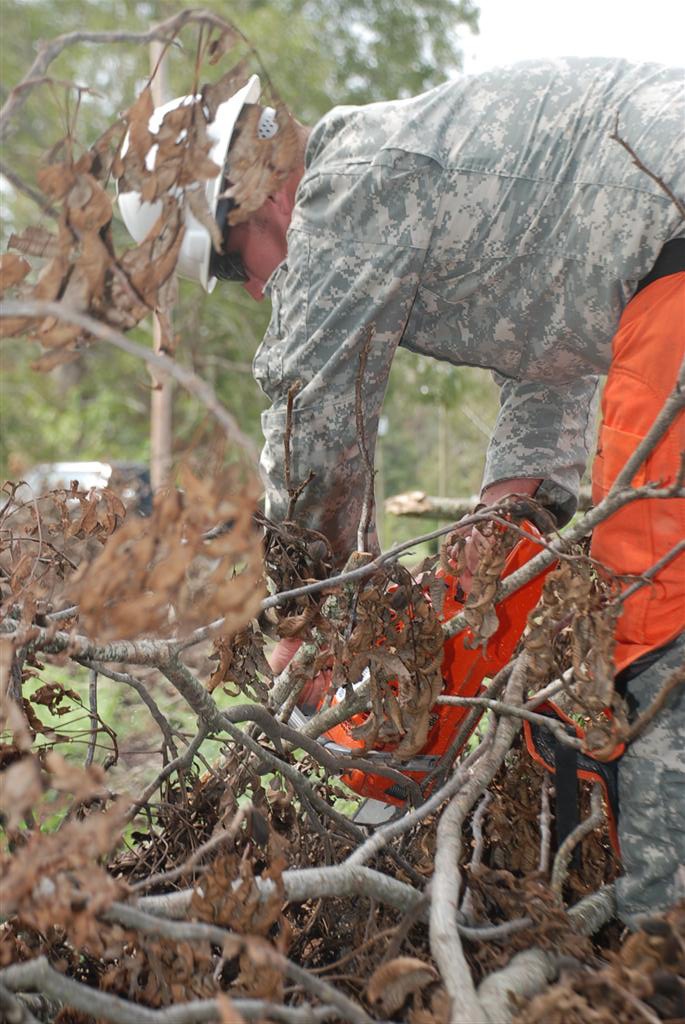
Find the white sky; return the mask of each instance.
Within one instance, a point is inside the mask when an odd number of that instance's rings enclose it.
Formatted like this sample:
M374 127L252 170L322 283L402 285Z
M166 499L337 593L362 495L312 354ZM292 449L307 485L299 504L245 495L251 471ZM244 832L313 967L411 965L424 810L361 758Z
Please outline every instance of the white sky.
M462 38L465 72L479 72L498 65L535 57L580 56L619 56L637 60L655 60L665 64L685 65L685 3L681 0L553 0L478 0L480 8L480 36L465 34Z

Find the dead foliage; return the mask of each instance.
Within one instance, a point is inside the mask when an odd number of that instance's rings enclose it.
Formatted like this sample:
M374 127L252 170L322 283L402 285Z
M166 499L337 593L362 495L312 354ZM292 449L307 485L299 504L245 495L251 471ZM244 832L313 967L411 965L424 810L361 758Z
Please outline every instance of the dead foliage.
M199 476L186 467L181 472L181 487L156 494L152 516L130 521L113 534L97 557L83 568L69 590L74 601L79 604L81 621L88 635L102 639L113 637L128 638L151 632L166 635L221 619L221 629L229 634L243 626L257 610L262 596L261 540L253 519L256 494L251 488L237 496L236 481L229 476ZM217 522L227 524L218 534L208 537L208 532Z
M352 619L345 631L339 632L333 646L334 666L331 685L334 690L354 683L360 678L364 669L368 667L371 689L370 714L353 729L355 738L363 740L366 748L390 745L397 760L407 759L424 747L432 720L431 711L444 683L440 671L443 655L443 641L441 625L424 591L407 570L397 567L377 573L360 586L355 596Z
M20 605L24 615L23 620L26 625L38 614L44 613L66 598L69 583L79 568L99 553L109 537L123 524L127 510L116 493L108 488L83 490L74 479L69 490L56 489L41 495L28 495L28 487L6 482L3 488L5 500L0 513L0 617L5 616L10 608Z
M225 193L236 205L229 215L229 224L241 223L262 206L268 197L279 191L295 167L300 150L296 123L282 102L277 102L276 108L277 133L270 139L258 138L257 128L261 110L260 106L251 104L246 106L241 116L237 136L231 147L227 170L228 187Z
M583 718L585 725L585 748L600 760L611 754L627 733L627 716L624 702L615 691L613 653L615 623L621 607L616 603L617 587L601 578L581 556L574 561L563 561L544 581L542 599L529 617L529 624L524 643L530 659L532 677L540 684L548 681L553 670L559 670L561 651L573 669L573 679L566 689L571 712Z
M433 962L425 922L368 899L329 898L287 903L286 872L342 863L353 847L350 837L311 800L333 810L341 792L312 757L289 752L251 726L265 754L274 753L298 774L287 777L231 740L210 772L196 760L161 778L123 846L118 838L127 802L109 792L102 769L73 768L47 749L55 743L40 722L41 709L58 715L74 705L78 693L46 681L19 708L6 701L9 736L0 754L8 844L3 854L10 895L0 949L4 964L46 953L67 972L83 964L84 984L153 1009L211 997L291 1002L280 956L327 980L371 1013L417 1024L450 1024L449 1001ZM236 496L213 472L208 479L187 470L183 489L163 495L149 521L109 522L105 500L90 534L82 527L89 501L78 493L45 503L61 529L50 534L57 549L70 531L94 545L95 557L74 565L63 582L79 605L76 629L114 639L144 631L156 640L222 613L227 625L215 640L203 692L225 692L265 705L271 678L265 656L266 637L255 619L264 571L250 492ZM370 713L355 724L369 747L394 748L395 763L421 749L441 685L442 631L430 598L430 573L418 585L406 570L394 566L332 592L294 597L274 616L277 632L325 637L321 650L336 662L332 686L349 686L367 667L371 682ZM516 744L492 784L478 846L464 842L461 868L468 888L470 920L475 927L528 920L500 941L462 940L475 982L507 965L516 953L535 946L591 966L596 952L575 930L539 868L541 771ZM148 893L191 888L186 918L224 928L233 937L222 944L145 935L104 919L111 904L129 899L128 886L148 884ZM266 565L271 590L324 577L334 570L327 545L288 524L267 530ZM435 816L395 840L377 859L375 869L413 886L434 872ZM593 891L617 874L605 831L585 837L564 889L573 899ZM553 609L568 616L559 579L575 587L574 614L595 622L598 640L602 601L581 571L578 585L572 567L550 584L530 631L552 629ZM24 583L6 601L6 614L28 627L50 612L46 596L40 612ZM48 793L57 794L64 820L56 833L36 831L34 819ZM589 642L568 699L593 684L594 648ZM44 668L34 654L21 664L18 688ZM205 581L218 578L231 591L216 604ZM35 533L37 519L26 507L21 513ZM582 790L581 815L588 814L588 791ZM555 648L561 666L566 656L562 643ZM39 758L30 751L38 741L45 745Z
M612 1024L617 1021L627 1024L642 1024L646 1020L680 1021L685 1017L685 906L682 902L671 910L646 920L636 932L630 935L619 950L607 953L607 962L595 967L570 965L564 969L561 981L523 1006L521 1000L516 1000L520 1008L514 1024L583 1024L591 1020L601 1024Z
M473 634L472 647L484 644L498 629L499 621L495 608L497 593L504 565L517 540L516 534L495 522L489 521L476 528L486 544L471 586L464 608L464 616ZM465 556L466 537L462 531L448 536L443 551L444 567L458 576L466 569ZM450 559L455 565L448 565L447 551Z

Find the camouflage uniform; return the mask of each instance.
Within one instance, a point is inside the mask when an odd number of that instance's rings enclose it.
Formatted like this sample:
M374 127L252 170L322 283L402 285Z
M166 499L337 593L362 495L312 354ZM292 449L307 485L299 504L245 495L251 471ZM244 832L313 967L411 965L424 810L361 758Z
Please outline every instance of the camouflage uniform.
M566 519L572 514L580 477L593 447L597 376L610 365L611 340L623 307L667 240L685 232L675 205L611 137L618 113L620 132L647 165L663 174L676 194L684 194L682 72L612 60L568 60L528 63L450 82L413 99L334 109L312 130L288 238L288 255L266 284L274 312L255 361L255 375L273 404L262 416L266 443L262 459L269 515L278 520L285 515L283 432L288 389L297 379L302 382L293 415L292 480L299 483L312 470L317 476L298 501L298 516L332 538L341 557L354 548L363 494L363 468L356 437L354 382L366 327L375 328L364 383L365 429L372 444L396 345L451 362L492 368L502 386L502 406L487 456L484 484L512 477L544 478L548 503Z
M622 859L625 873L616 883L618 910L622 919L632 925L638 924L636 918L685 898L685 690L682 686L670 696L664 709L629 747L619 763L619 822ZM685 632L666 648L663 656L628 683L628 695L636 702L636 711L645 711L671 674L685 663Z
M366 434L372 449L389 372L397 345L450 362L491 368L501 386L501 409L487 455L484 485L514 477L543 478L540 494L563 522L573 514L580 477L594 445L598 378L610 365L612 339L622 311L666 241L685 234L685 225L674 203L610 136L616 127L646 165L662 175L676 194L685 195L685 169L682 157L683 72L618 60L568 60L526 63L452 81L413 99L331 110L312 130L288 236L288 255L266 284L272 303L271 323L255 359L255 376L273 404L263 415L265 443L262 459L269 515L278 520L285 516L284 435L288 389L301 381L293 412L291 479L297 485L312 471L317 474L298 501L297 518L329 535L341 559L355 547L363 496L364 468L358 445L355 411L355 378L368 328L374 328L362 390Z

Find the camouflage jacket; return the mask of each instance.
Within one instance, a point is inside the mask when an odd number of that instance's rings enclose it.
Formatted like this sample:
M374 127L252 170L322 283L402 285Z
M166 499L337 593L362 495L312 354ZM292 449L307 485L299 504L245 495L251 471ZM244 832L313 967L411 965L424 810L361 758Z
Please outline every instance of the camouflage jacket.
M685 223L661 186L635 165L626 149L610 137L616 127L647 167L664 177L676 195L685 195L683 72L620 60L569 60L530 62L474 76L463 76L412 99L333 109L312 131L289 233L287 257L269 279L272 319L255 359L255 376L273 404L263 415L265 442L262 459L269 516L282 520L288 504L284 476L284 435L288 389L301 381L293 412L291 483L296 486L313 470L315 477L297 503L297 518L329 535L341 556L354 548L365 484L355 419L355 379L367 328L374 329L363 384L363 411L369 445L373 446L390 367L397 344L448 362L491 368L502 386L500 412L487 455L484 484L513 477L542 477L549 502L568 519L594 438L598 379L610 362L612 337L624 306L668 239L685 234Z

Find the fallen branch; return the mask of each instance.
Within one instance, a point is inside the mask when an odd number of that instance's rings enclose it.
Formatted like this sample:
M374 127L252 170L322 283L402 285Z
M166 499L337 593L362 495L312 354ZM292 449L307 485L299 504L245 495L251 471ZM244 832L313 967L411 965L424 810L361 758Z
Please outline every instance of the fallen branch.
M107 920L114 921L129 929L134 929L144 934L190 942L207 941L222 948L228 939L240 947L247 940L243 937L218 926L202 922L184 922L167 920L123 904L116 904L102 916ZM280 970L294 982L321 1000L334 1006L353 1024L370 1024L370 1019L363 1009L329 983L305 970L286 957L265 941L259 941L260 952L270 964ZM251 937L250 942L258 941ZM238 1009L238 1000L234 1004Z
M522 707L508 705L504 702L483 697L466 698L450 696L442 696L437 698L436 704L446 705L479 707L490 710L500 715L508 715L531 722L547 729L552 732L559 742L573 749L582 750L582 742L578 737L570 735L561 721L541 715Z
M510 998L512 992L526 999L540 991L558 975L558 955L538 949L531 949L515 955L507 966L484 979L478 989L478 999L489 1021L499 1024L509 1024L514 1015ZM614 889L610 884L585 898L567 912L579 934L588 936L594 934L615 914L616 906Z
M461 850L463 822L470 809L492 780L519 729L512 717L503 717L492 727L493 739L487 751L463 786L451 800L438 825L435 858L435 868L431 896L430 939L431 950L451 999L451 1024L471 1024L475 1022L487 1022L489 1018L480 1001L464 954L456 925L455 911L458 904L460 881L459 863ZM527 659L524 652L517 658L504 696L507 703L523 698Z
M432 518L458 520L472 512L480 500L477 495L460 497L431 496L420 490L413 490L388 497L383 504L386 513L397 516L412 516L418 518ZM578 510L585 511L592 507L591 493L588 488L582 488L579 495Z
M224 1018L218 1000L199 1000L158 1010L153 1010L78 982L53 969L44 955L26 962L12 965L0 970L0 982L9 990L16 992L35 991L57 1000L63 1004L90 1016L96 1015L112 1024L200 1024L204 1022L221 1022ZM308 1024L312 1021L322 1021L338 1017L340 1010L339 1006L326 1005L315 1010L311 1008L288 1007L261 1000L231 999L233 1010L247 1020L261 1021L266 1017L289 1024ZM353 1020L368 1023L369 1017L358 1014ZM36 1017L25 1017L27 1024L35 1022Z

